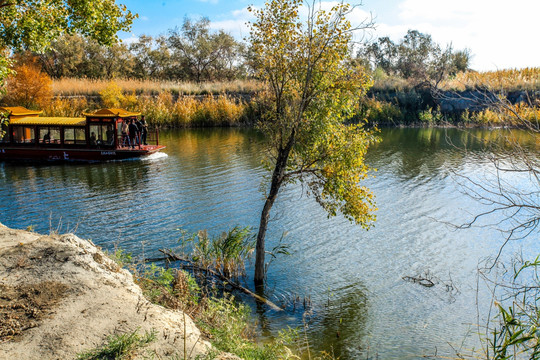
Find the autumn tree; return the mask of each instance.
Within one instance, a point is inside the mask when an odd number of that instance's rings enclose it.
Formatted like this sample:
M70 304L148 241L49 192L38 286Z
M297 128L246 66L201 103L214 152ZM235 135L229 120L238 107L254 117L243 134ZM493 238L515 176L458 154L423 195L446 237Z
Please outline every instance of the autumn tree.
M14 73L9 78L7 82L7 96L2 100L12 106L23 106L29 108L41 108L47 105L51 100L53 94L52 89L52 81L48 75L42 72L39 66L34 61L29 63L17 65L14 69Z
M114 0L0 0L0 86L3 87L4 81L10 72L11 63L8 58L9 52L23 49L38 52L42 52L46 50L53 40L64 34L79 33L87 37L95 39L101 44L110 45L118 40L117 32L123 30L129 30L135 16L123 5L117 5ZM4 123L5 117L0 123Z
M268 110L259 123L259 127L268 139L267 166L272 173L265 203L261 214L256 246L255 284L262 285L265 275L265 238L271 209L283 185L301 182L320 205L332 216L341 213L348 219L368 228L376 218L373 214L375 207L372 193L360 183L368 174L368 167L363 161L368 146L377 140L373 133L359 125L345 125L345 121L353 115L359 97L363 96L371 83L362 68L355 68L350 61L350 48L354 31L371 27L370 21L354 28L348 19L353 7L343 2L338 3L328 10L322 9L317 1L306 3L303 9L303 0L269 0L262 10L251 8L257 19L252 23L249 37L253 64L258 78L266 84L267 89L264 95L268 102ZM300 13L307 8L307 19L303 22Z
M208 18L203 18L196 21L186 18L181 28L172 30L169 33L168 42L174 58L187 76L198 82L204 79L210 80L212 74L210 70L218 68L223 64L226 64L231 55L237 53L234 50L238 45L232 36L221 30L216 33L210 32L210 22Z
M142 79L171 79L172 58L172 54L167 45L167 41L166 37L162 36L153 39L151 36L143 35L135 42L130 45L130 50L134 57L134 62L133 73L134 77Z

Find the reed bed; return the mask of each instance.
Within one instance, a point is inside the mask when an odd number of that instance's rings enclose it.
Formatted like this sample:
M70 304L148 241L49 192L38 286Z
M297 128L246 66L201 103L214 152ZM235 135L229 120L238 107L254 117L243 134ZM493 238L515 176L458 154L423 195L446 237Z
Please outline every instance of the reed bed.
M535 91L540 89L540 68L525 68L523 69L511 69L495 71L481 72L470 71L457 74L456 76L443 82L442 87L445 90L461 91L482 88L486 88L491 90L511 92L512 91Z
M187 96L180 96L175 100L170 92L164 91L157 96L135 95L127 95L120 99L100 98L96 100L89 100L85 97L59 98L54 98L48 105L43 108L43 116L80 117L85 112L93 111L102 107L120 107L143 113L151 126L171 128L224 126L228 127L255 124L259 115L257 100L246 101L234 98L226 94L222 94L217 96L209 95L201 97Z
M263 88L260 83L254 80L236 80L224 82L206 82L202 83L154 80L120 79L114 79L115 83L126 93L134 93L138 95L144 94L149 95L157 95L165 91L175 95L198 95L230 93L246 93L251 94L259 91ZM110 80L91 79L79 78L64 78L54 80L52 87L55 96L97 96L110 84Z

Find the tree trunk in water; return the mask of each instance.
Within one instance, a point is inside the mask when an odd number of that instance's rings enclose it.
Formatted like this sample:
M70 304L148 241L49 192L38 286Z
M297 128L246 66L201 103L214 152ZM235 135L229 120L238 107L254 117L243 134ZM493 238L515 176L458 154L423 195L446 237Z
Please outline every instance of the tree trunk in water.
M288 140L287 145L279 150L278 156L272 177L272 180L269 194L267 198L261 215L256 244L256 251L255 272L254 281L256 286L259 287L263 285L265 274L265 237L269 219L270 211L276 199L283 182L289 155L295 140L295 131L293 130Z
M260 286L263 284L265 275L265 238L270 212L278 193L281 183L278 183L274 194L273 195L272 190L266 200L261 216L259 228L257 237L256 246L256 250L255 273L254 281L256 286ZM274 188L274 181L272 181L272 185L271 189Z

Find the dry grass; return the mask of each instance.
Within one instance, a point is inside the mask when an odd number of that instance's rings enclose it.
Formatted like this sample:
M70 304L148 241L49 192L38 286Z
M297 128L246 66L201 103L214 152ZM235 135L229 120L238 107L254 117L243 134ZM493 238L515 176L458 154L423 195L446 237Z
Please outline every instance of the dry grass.
M459 73L453 77L445 80L439 85L442 90L453 91L460 91L471 90L481 88L487 88L491 90L508 92L515 91L535 91L540 90L540 68L525 68L523 69L509 69L505 70L481 72L471 71ZM412 89L417 82L376 72L374 75L374 85L372 90L377 91L407 91Z
M114 79L115 83L126 93L130 93L152 95L156 95L166 91L174 94L197 95L211 94L232 93L253 93L259 91L262 87L259 82L252 80L237 80L226 82L208 82L202 83L169 81L149 80L119 79ZM57 96L97 96L110 84L110 80L97 80L73 78L58 79L53 81L53 93Z
M482 87L497 91L534 91L540 89L540 68L526 68L522 69L512 69L495 71L481 72L475 72L471 71L457 74L454 78L446 80L441 86L446 90L451 90L460 91Z
M83 112L88 112L106 106L112 106L142 112L152 126L169 127L196 127L219 126L236 126L255 122L257 115L254 111L256 100L248 102L223 94L217 96L209 95L203 97L185 96L180 96L175 100L171 93L163 90L158 96L137 95L107 94L97 101L87 100L86 97L56 98L43 108L44 116L75 117L83 116Z

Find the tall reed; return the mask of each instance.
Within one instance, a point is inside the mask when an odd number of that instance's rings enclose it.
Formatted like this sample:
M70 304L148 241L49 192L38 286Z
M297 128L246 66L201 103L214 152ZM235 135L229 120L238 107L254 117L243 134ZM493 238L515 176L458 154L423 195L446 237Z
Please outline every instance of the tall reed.
M115 83L126 93L131 93L151 95L157 95L164 91L177 95L199 95L229 93L253 93L262 90L262 84L255 80L238 80L219 82L207 82L201 83L178 81L154 80L120 79L114 79ZM75 96L79 95L90 96L97 96L110 84L110 80L91 79L81 78L63 78L53 80L53 93L57 96Z

